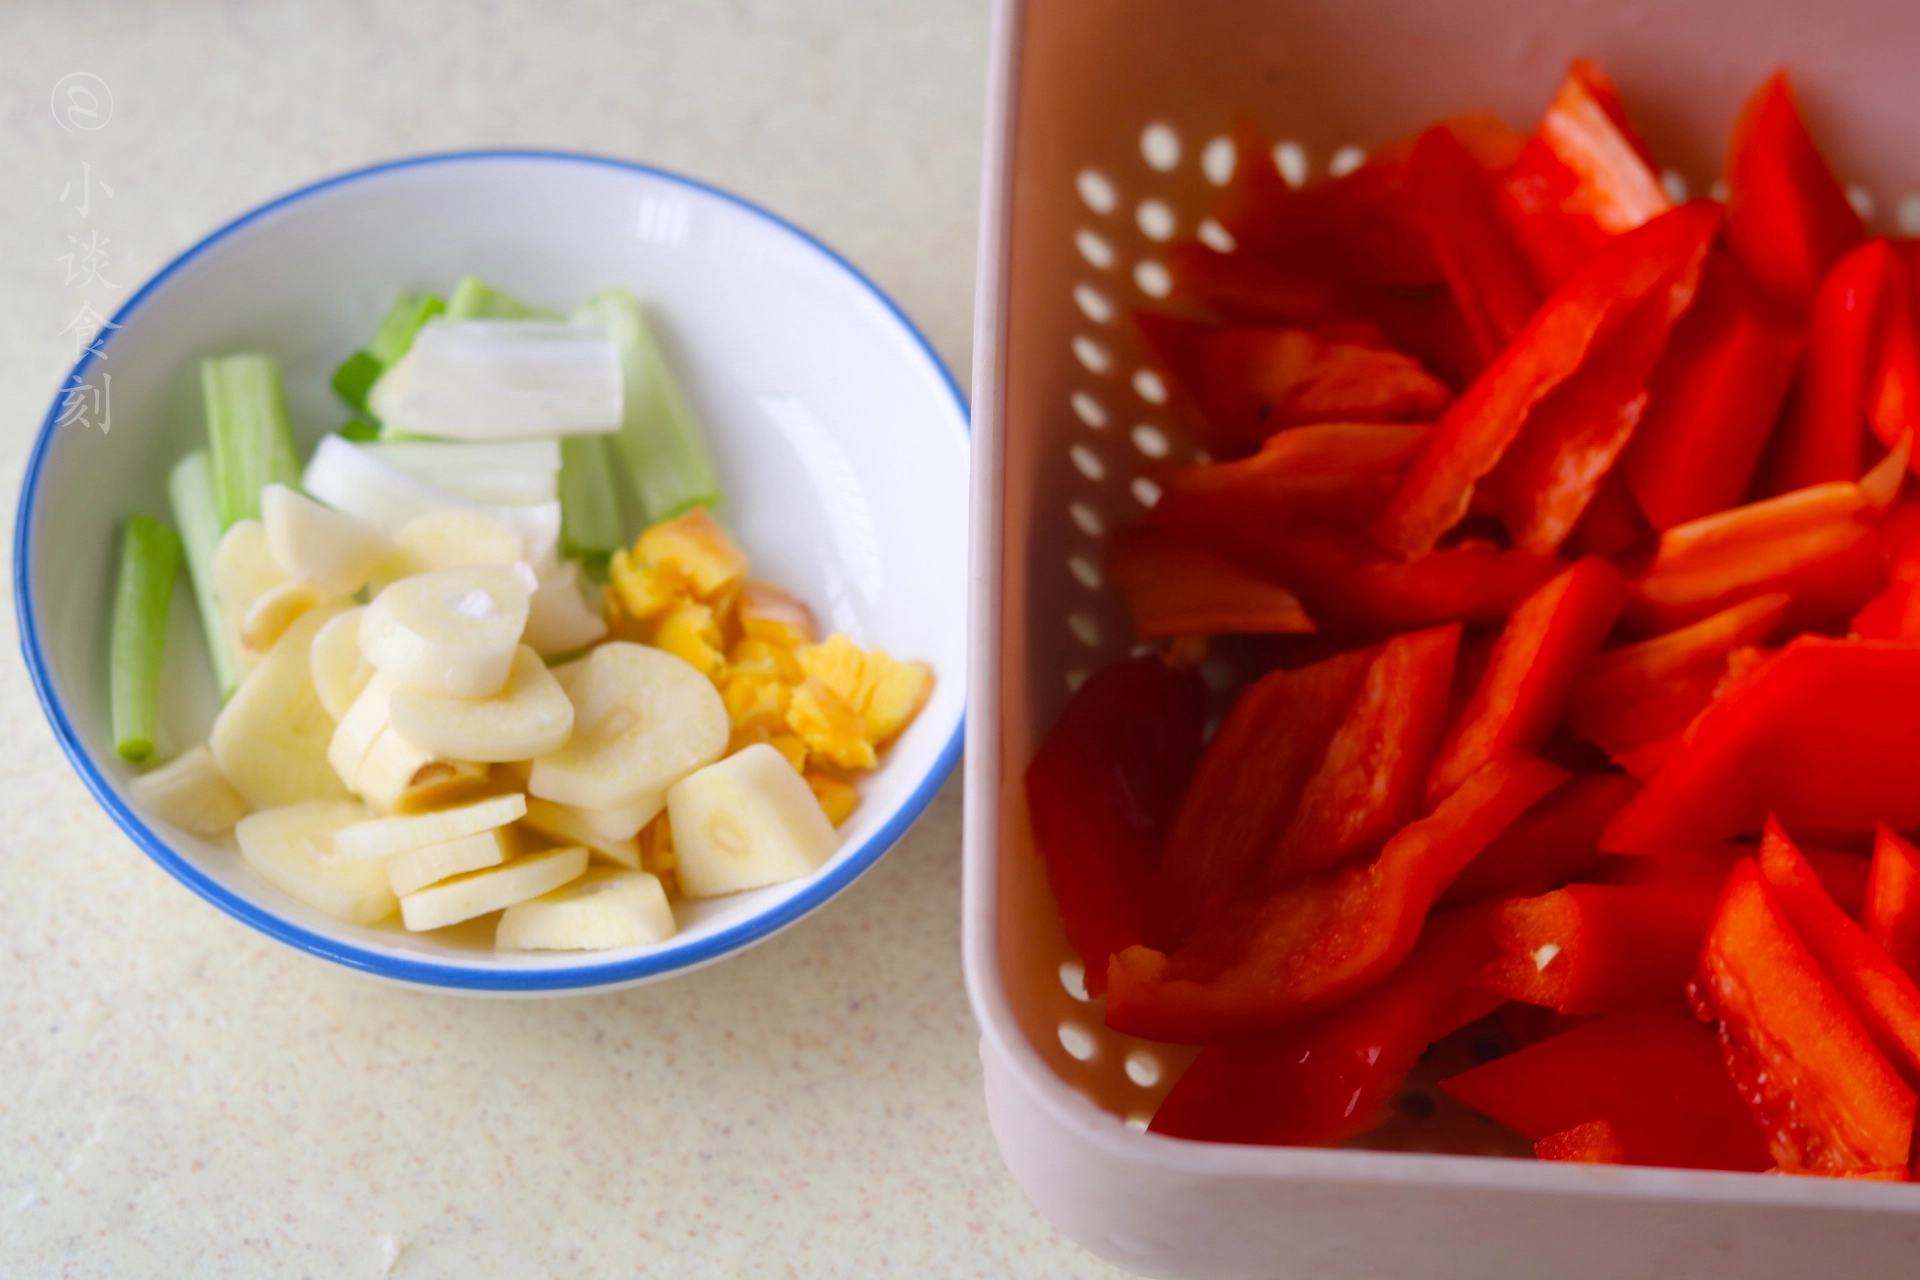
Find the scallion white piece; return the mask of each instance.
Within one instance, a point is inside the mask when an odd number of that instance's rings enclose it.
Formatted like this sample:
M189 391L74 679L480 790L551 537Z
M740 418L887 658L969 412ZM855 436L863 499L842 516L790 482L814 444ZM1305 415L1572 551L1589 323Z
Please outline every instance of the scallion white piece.
M616 432L622 424L623 377L620 353L610 337L587 328L546 321L514 320L476 320L428 324L419 331L408 354L385 372L369 394L369 404L387 432L454 440L498 440Z

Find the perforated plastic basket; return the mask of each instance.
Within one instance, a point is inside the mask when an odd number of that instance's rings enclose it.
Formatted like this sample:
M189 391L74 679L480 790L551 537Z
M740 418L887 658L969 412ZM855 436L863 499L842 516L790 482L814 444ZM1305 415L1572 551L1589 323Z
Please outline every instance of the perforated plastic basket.
M1166 241L1214 231L1199 220L1238 159L1224 136L1235 110L1249 111L1275 138L1288 176L1319 176L1441 116L1483 107L1530 126L1574 54L1598 55L1611 70L1674 183L1710 190L1738 104L1776 63L1788 62L1817 133L1882 230L1920 231L1920 5L1911 0L1645 3L1640 0L1002 0L997 15L976 347L970 735L967 748L966 971L982 1037L990 1118L1009 1168L1029 1196L1066 1234L1126 1268L1163 1276L1508 1277L1920 1275L1920 1187L1555 1163L1439 1153L1500 1148L1486 1125L1400 1122L1383 1137L1397 1151L1272 1149L1189 1143L1140 1131L1189 1054L1107 1032L1097 1003L1087 1002L1028 831L1020 778L1076 680L1129 650L1125 611L1097 571L1104 537L1157 497L1142 464L1193 456L1166 409L1167 387L1137 349L1126 313L1167 293Z

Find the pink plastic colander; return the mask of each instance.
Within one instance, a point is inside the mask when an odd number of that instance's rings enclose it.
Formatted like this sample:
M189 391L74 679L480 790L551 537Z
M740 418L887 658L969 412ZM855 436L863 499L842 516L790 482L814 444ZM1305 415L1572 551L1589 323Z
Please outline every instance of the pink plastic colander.
M1157 499L1145 465L1195 456L1167 410L1168 384L1137 347L1127 314L1169 292L1165 246L1189 236L1231 243L1203 217L1240 158L1226 136L1235 111L1247 111L1279 140L1274 161L1292 181L1345 171L1373 148L1447 115L1483 108L1530 127L1573 55L1595 55L1611 70L1675 190L1711 191L1738 106L1776 64L1788 63L1816 134L1877 230L1920 234L1919 5L1915 0L1666 0L1003 0L998 7L982 235L974 401L973 590L967 785L965 948L993 1128L1015 1180L1060 1229L1101 1256L1146 1275L1203 1277L1449 1277L1920 1276L1920 1187L1531 1161L1509 1136L1441 1107L1430 1120L1404 1118L1360 1150L1256 1148L1182 1142L1143 1132L1146 1120L1192 1053L1108 1032L1064 937L1028 828L1020 780L1034 750L1079 678L1133 646L1125 611L1098 571L1106 535Z

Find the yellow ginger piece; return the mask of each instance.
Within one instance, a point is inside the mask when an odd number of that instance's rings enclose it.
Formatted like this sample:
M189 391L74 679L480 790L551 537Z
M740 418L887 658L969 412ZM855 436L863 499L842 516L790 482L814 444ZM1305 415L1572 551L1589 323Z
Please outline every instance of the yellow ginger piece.
M710 600L747 575L748 557L702 508L696 508L685 515L653 525L641 534L634 547L641 563L678 574L702 600Z
M679 605L661 619L652 638L653 645L684 660L717 683L724 673L725 662L722 637L709 606L687 601Z
M901 733L930 699L934 684L933 671L924 663L901 663L879 648L864 652L842 633L834 633L823 643L798 647L794 656L809 678L818 680L845 701L863 721L863 735L874 747L886 744Z
M766 640L748 636L732 645L728 653L728 662L732 671L760 676L789 685L798 685L806 676L792 652Z
M817 641L818 634L813 615L806 604L773 583L749 579L742 586L739 598L739 620L743 634L749 638L761 640L788 650Z
M867 653L856 707L862 715L868 740L876 746L883 746L898 736L914 719L930 699L935 684L933 670L925 663L896 661L880 648Z
M673 568L637 560L624 549L614 552L609 565L609 578L622 611L629 619L650 620L659 617L686 600L691 593L691 587L686 578Z
M841 826L859 805L860 792L850 783L820 771L807 771L804 776L830 822L836 827Z
M810 675L791 695L787 719L789 725L811 751L844 768L869 769L876 767L877 759L872 744L867 740L861 716L852 706L821 679Z
M636 838L640 850L643 869L659 878L669 898L679 898L681 894L677 878L677 859L674 850L670 820L667 812L663 810L639 832Z
M729 675L721 693L733 725L740 728L763 727L771 732L785 729L790 689L772 676L736 671Z
M798 773L805 774L809 757L807 744L783 725L772 728L760 725L736 728L730 738L726 754L731 755L749 746L763 743L774 747Z

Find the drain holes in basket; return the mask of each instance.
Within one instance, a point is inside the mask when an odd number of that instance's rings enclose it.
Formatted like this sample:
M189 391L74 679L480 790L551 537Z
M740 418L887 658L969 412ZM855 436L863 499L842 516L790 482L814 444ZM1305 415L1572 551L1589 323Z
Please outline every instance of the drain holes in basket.
M1135 499L1143 506L1150 509L1155 506L1162 496L1161 486L1145 476L1136 476L1131 483L1130 488Z
M1105 464L1095 451L1083 444L1075 444L1069 451L1069 455L1076 469L1089 480L1098 482L1104 478L1106 471Z
M1158 1084L1163 1073L1159 1058L1149 1051L1137 1048L1126 1055L1124 1066L1126 1076L1138 1087L1151 1088Z
M1074 1000L1084 1003L1090 998L1085 985L1084 965L1079 960L1068 960L1060 965L1058 972L1062 986Z
M1170 451L1170 443L1165 434L1156 427L1145 423L1135 427L1131 435L1133 443L1142 454L1152 459L1161 459L1166 457Z
M1861 184L1850 184L1846 187L1845 194L1849 203L1863 220L1871 220L1874 216L1875 202L1871 192Z
M1114 306L1107 296L1086 283L1075 286L1073 294L1076 304L1087 318L1095 323L1104 324L1110 321L1114 314Z
M1365 162L1366 154L1362 148L1354 145L1347 145L1336 150L1328 161L1328 174L1334 177L1342 177L1356 170Z
M1668 199L1675 204L1682 204L1688 200L1690 192L1689 184L1685 176L1672 169L1665 169L1660 176L1660 183Z
M1090 674L1085 668L1071 668L1065 674L1065 683L1069 694L1077 692Z
M1084 335L1079 335L1072 340L1072 349L1077 359L1091 372L1097 374L1104 374L1108 372L1112 363L1111 355L1105 347L1093 339Z
M1896 208L1896 221L1898 232L1906 236L1920 235L1920 193L1910 193L1901 198Z
M1147 199L1136 207L1136 222L1143 235L1157 242L1164 242L1171 239L1177 227L1176 215L1169 205L1158 199Z
M1172 288L1172 278L1169 269L1157 260L1147 259L1137 264L1134 270L1135 283L1142 292L1156 299L1168 296Z
M1096 538L1104 533L1104 521L1098 512L1086 503L1077 501L1069 504L1068 510L1070 517L1083 533Z
M1709 197L1714 200L1724 202L1729 198L1729 188L1725 178L1715 179L1709 190Z
M1178 165L1182 150L1180 138L1174 129L1163 122L1156 122L1144 128L1140 141L1141 153L1147 164L1157 170L1164 172L1170 171Z
M1097 1042L1093 1034L1083 1027L1073 1022L1063 1022L1058 1029L1058 1035L1061 1045L1069 1055L1079 1061L1085 1062L1091 1060L1097 1051Z
M1104 428L1108 420L1107 412L1098 400L1086 392L1076 392L1069 398L1072 409L1085 425L1095 429Z
M1088 647L1098 646L1100 639L1100 626L1098 621L1092 614L1082 611L1076 611L1068 616L1067 621L1068 627L1075 638Z
M1216 186L1225 186L1231 179L1236 166L1237 152L1235 144L1229 136L1219 136L1210 140L1202 150L1200 163L1203 174L1210 183Z
M1068 567L1074 578L1089 590L1098 590L1103 584L1103 577L1097 565L1087 557L1080 555L1072 555L1068 561Z
M1092 212L1103 215L1112 213L1118 204L1118 195L1112 182L1099 172L1092 169L1083 169L1076 177L1076 188L1083 201Z
M1135 391L1142 399L1154 404L1164 404L1169 396L1165 382L1157 372L1150 369L1140 369L1135 372L1132 379L1132 384Z
M1115 260L1115 253L1110 243L1096 232L1084 228L1075 232L1075 244L1082 256L1089 264L1097 269L1104 270L1111 268Z
M1222 254L1231 253L1236 249L1236 243L1230 232L1214 218L1208 217L1199 222L1196 233L1199 239L1209 247Z
M1146 1132L1149 1128L1151 1117L1144 1114L1136 1114L1126 1118L1124 1123L1127 1128L1135 1132Z
M1289 186L1297 188L1304 184L1308 176L1309 167L1307 153L1302 145L1294 141L1283 141L1276 144L1273 150L1273 158L1276 169Z

